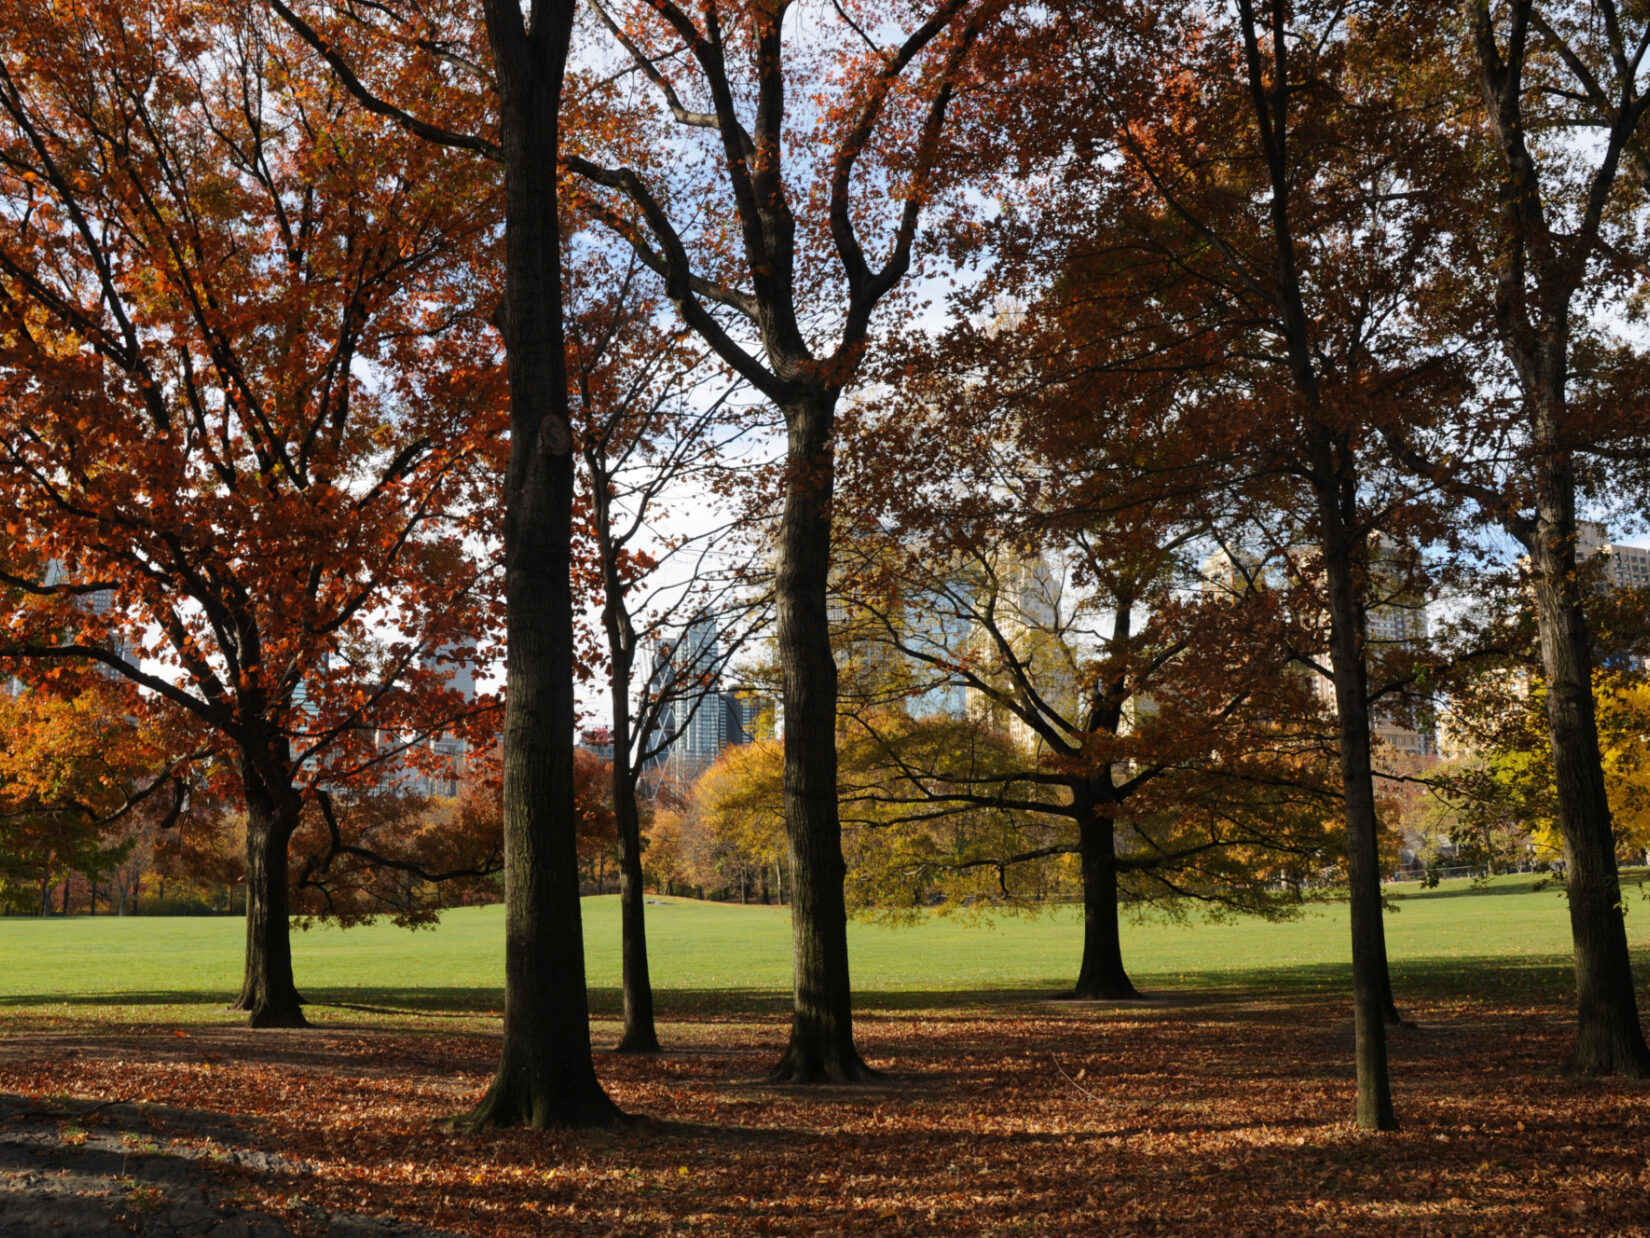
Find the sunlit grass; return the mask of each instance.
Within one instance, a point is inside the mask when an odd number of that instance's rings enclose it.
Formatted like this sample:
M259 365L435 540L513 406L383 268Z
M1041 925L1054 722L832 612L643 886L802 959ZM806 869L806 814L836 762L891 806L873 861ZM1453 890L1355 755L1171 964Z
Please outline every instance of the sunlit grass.
M192 1017L215 1017L238 987L244 928L238 918L0 918L0 1005L19 1015L24 1008L101 1006L104 1020L142 1020L153 1007L198 1007ZM1073 982L1082 945L1079 909L1065 905L1040 915L975 919L933 915L913 928L854 923L849 930L854 982L863 1008L943 1004L1053 992ZM1389 950L1399 991L1450 991L1459 987L1558 992L1568 983L1569 929L1562 889L1512 877L1481 887L1451 882L1435 891L1393 886L1400 897L1386 918ZM301 991L332 1020L351 1021L351 1006L485 1015L500 1008L502 984L502 908L451 910L437 929L409 932L383 922L347 930L322 926L293 934L295 969ZM1125 959L1137 983L1147 990L1217 987L1335 991L1344 988L1349 945L1345 905L1325 902L1286 922L1129 917L1124 927ZM652 972L662 1012L779 1009L789 997L791 946L787 909L651 898L647 913ZM584 900L587 973L597 1013L616 1010L620 968L617 898L608 896ZM1634 948L1644 947L1650 913L1628 919ZM1630 913L1644 898L1635 891L1627 897Z

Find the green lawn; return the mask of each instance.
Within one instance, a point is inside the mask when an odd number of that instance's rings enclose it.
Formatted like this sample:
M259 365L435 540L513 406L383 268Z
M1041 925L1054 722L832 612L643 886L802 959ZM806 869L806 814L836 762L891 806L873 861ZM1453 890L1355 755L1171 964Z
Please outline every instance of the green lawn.
M234 918L138 918L0 919L0 1005L14 1007L102 1002L120 1005L222 1003L238 986L242 925ZM999 917L987 924L937 915L912 928L856 923L850 929L855 986L867 1007L905 1007L978 994L1058 989L1073 980L1081 944L1078 909L1066 907L1042 917ZM1387 919L1389 950L1400 991L1457 990L1468 973L1480 972L1485 983L1525 990L1563 987L1569 947L1566 907L1557 888L1532 889L1529 879L1508 878L1485 890L1460 883L1430 892L1409 886ZM324 927L294 934L295 970L310 1002L481 1011L497 1009L502 981L502 910L491 907L450 911L436 931L407 932L384 923L345 931ZM1125 958L1138 984L1157 989L1189 986L1323 988L1344 986L1348 951L1345 906L1323 903L1294 921L1168 922L1159 917L1124 925ZM790 982L788 913L782 909L657 900L648 907L653 979L664 1011L783 1005ZM614 1009L619 976L617 899L611 896L585 900L587 966L597 1011ZM1634 949L1645 948L1650 914L1628 917ZM1631 912L1643 899L1629 894Z

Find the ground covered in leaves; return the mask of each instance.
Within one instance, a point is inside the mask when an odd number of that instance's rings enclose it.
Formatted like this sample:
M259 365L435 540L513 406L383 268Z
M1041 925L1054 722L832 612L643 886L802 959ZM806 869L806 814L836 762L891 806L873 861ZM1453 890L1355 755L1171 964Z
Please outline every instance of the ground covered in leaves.
M760 1079L785 1042L782 1015L738 1011L677 1018L660 1027L668 1051L655 1059L598 1054L598 1068L617 1101L643 1120L621 1133L452 1132L442 1121L480 1099L499 1051L495 1019L311 1010L322 1026L306 1032L256 1032L220 1024L118 1024L87 1011L8 1019L0 1046L0 1088L38 1106L30 1129L55 1131L58 1159L79 1156L114 1109L68 1117L73 1107L117 1102L157 1116L147 1144L125 1155L189 1157L209 1175L208 1197L300 1233L359 1233L366 1217L455 1234L1307 1234L1650 1234L1650 1084L1566 1078L1552 1071L1568 1044L1568 1014L1560 1003L1436 998L1409 1009L1418 1026L1394 1032L1392 1049L1401 1132L1376 1136L1352 1128L1351 1034L1344 1001L1311 992L1270 999L1253 993L1191 993L1127 1004L1064 1004L1022 995L933 1009L864 1011L858 1023L861 1048L887 1081L854 1089L773 1087ZM130 1229L171 1204L163 1181L126 1210ZM597 1044L613 1042L611 1025L596 1025Z

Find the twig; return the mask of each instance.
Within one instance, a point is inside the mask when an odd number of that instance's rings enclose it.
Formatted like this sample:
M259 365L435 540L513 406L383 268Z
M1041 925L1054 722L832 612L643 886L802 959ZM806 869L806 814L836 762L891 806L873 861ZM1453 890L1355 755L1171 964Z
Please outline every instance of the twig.
M1110 1103L1107 1099L1096 1094L1085 1087L1063 1067L1056 1057L1051 1054L1050 1059L1064 1078L1078 1091L1098 1103Z
M132 1097L110 1099L92 1106L85 1110L77 1112L63 1111L27 1110L20 1111L15 1115L20 1118L69 1119L87 1117L103 1109L131 1102Z

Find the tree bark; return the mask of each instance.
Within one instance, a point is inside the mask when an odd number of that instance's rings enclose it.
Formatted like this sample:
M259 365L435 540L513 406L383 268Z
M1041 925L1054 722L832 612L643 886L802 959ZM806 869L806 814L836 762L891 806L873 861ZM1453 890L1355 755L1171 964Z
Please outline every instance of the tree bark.
M1080 972L1072 996L1087 1000L1123 1000L1141 997L1125 970L1121 952L1115 824L1111 815L1097 813L1093 796L1087 787L1074 788L1074 806L1077 810L1084 904L1084 941Z
M1537 530L1530 549L1540 648L1547 685L1547 713L1555 777L1558 823L1565 847L1567 897L1573 939L1577 1002L1577 1044L1566 1065L1572 1072L1650 1077L1650 1054L1640 1022L1623 914L1612 818L1605 787L1592 686L1590 641L1576 572L1574 486L1568 452L1544 452L1538 469Z
M1524 75L1529 52L1526 38L1509 39L1503 55L1490 5L1472 2L1462 6L1474 39L1489 132L1502 154L1498 214L1504 237L1494 298L1498 336L1519 381L1529 419L1526 480L1534 491L1534 521L1513 512L1503 516L1504 525L1528 550L1547 700L1559 826L1564 842L1577 988L1578 1040L1568 1064L1572 1071L1650 1077L1650 1054L1640 1025L1623 920L1612 819L1605 790L1591 682L1592 657L1576 568L1575 438L1566 399L1572 308L1600 244L1599 230L1625 154L1629 155L1644 114L1636 86L1606 105L1597 164L1589 174L1589 206L1581 218L1557 228L1549 222L1541 186L1543 166L1529 146L1523 109L1530 90ZM1511 7L1512 25L1527 29L1532 7L1526 0Z
M627 1053L658 1053L660 1046L657 1036L646 939L644 881L641 852L640 816L635 781L630 765L630 665L628 657L614 655L612 675L613 731L613 796L619 846L623 1013L623 1031L616 1051Z
M1327 429L1315 424L1311 428L1314 485L1320 525L1320 541L1330 621L1331 661L1339 726L1340 760L1345 801L1353 972L1353 992L1357 1089L1356 1124L1367 1129L1396 1130L1398 1125L1391 1098L1386 1033L1390 988L1387 978L1371 755L1371 731L1365 662L1365 615L1355 582L1351 540L1343 512L1353 499L1352 480L1345 467L1339 467Z
M575 712L571 530L574 479L562 325L557 191L560 99L575 6L565 0L534 3L529 27L516 0L485 0L485 14L498 85L505 172L505 293L501 317L508 367L511 431L504 520L507 651L504 755L505 913L505 1004L501 1061L492 1087L469 1119L471 1123L542 1127L612 1125L624 1118L597 1081L590 1049L573 794Z
M294 982L290 946L289 873L288 844L298 821L299 804L295 793L272 793L244 759L242 772L247 804L246 871L246 940L244 985L234 1008L248 1011L250 1027L308 1027Z
M874 1077L854 1046L844 890L845 871L837 796L836 739L837 673L830 642L827 601L830 560L834 398L823 396L785 408L788 435L786 485L775 587L785 718L783 789L791 877L794 984L792 1032L788 1048L773 1073L774 1080L852 1082Z
M1382 996L1383 1016L1387 1027L1413 1027L1412 1023L1405 1019L1396 1005L1391 978L1389 961L1384 941L1384 916L1383 914L1382 938L1379 954L1379 973L1378 980Z

